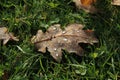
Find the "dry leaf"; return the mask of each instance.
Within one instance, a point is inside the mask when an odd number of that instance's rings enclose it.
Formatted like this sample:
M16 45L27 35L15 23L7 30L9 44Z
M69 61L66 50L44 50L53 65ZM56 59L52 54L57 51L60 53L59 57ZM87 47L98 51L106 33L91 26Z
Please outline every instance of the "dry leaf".
M120 6L120 0L112 0L112 5L115 5Z
M62 57L62 49L64 49L68 51L69 53L73 52L80 56L82 56L84 51L83 50L79 45L79 43L90 43L88 44L98 43L98 40L94 37L93 32L92 30L81 30L83 29L83 25L79 24L71 24L66 27L65 30L63 30L61 29L59 24L55 24L57 25L54 25L48 28L48 30L44 33L43 34L42 30L38 30L37 34L34 36L33 36L31 40L32 42L38 50L39 51L45 53L46 51L46 47L50 53L55 60L59 62L61 61Z
M15 37L14 36L12 33L9 33L7 28L5 27L0 27L0 40L4 40L3 41L4 46L9 40L19 41L20 40Z
M6 70L5 70L3 75L2 76L2 80L8 80L9 76L9 72Z
M82 9L86 11L86 12L93 13L97 12L97 9L92 5L96 3L96 0L73 0L73 3L74 1L78 9Z

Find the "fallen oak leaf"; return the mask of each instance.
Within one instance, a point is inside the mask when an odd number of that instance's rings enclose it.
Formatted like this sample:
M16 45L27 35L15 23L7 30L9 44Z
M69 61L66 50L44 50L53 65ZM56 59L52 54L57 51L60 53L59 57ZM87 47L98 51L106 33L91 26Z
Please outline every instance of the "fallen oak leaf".
M7 28L5 27L0 27L0 40L4 40L3 41L4 46L9 40L19 41L20 40L16 37L14 37L13 33L9 33Z
M82 9L87 12L90 13L96 13L97 11L97 9L92 5L96 3L96 0L73 0L73 1L78 9Z
M35 35L37 36L33 36L31 40L34 44L37 50L44 53L46 52L46 48L47 48L51 55L56 61L60 62L62 58L62 49L64 49L68 51L69 53L73 52L80 56L82 56L84 52L84 50L80 47L79 43L87 43L89 44L98 43L98 41L93 34L95 33L91 30L81 30L83 29L83 25L79 24L71 24L66 27L65 30L63 30L59 27L61 26L57 24L58 25L54 25L48 28L48 30L44 33L43 34L42 30L38 30L37 34Z
M120 0L112 0L112 5L120 6Z

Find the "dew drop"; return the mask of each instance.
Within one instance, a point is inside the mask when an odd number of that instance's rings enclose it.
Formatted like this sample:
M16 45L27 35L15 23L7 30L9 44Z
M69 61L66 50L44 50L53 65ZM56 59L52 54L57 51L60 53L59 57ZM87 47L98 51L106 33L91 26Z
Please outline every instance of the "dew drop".
M65 38L62 40L67 41L67 39Z
M55 55L58 56L58 54Z
M61 33L65 34L67 32L64 31Z
M54 30L58 29L54 27L53 30Z
M55 51L58 49L54 48L54 52Z

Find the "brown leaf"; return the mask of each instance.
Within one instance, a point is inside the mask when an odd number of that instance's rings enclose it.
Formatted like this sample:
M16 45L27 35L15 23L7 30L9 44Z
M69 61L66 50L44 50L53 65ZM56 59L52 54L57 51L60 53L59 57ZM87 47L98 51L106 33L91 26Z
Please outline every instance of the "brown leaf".
M96 3L96 0L73 0L73 2L77 5L75 6L79 9L82 9L89 13L96 13L97 11L97 9L92 5Z
M38 50L39 51L45 53L46 51L46 47L50 53L55 60L59 62L61 61L62 57L62 49L64 49L68 51L69 53L73 52L80 56L82 56L84 51L83 50L79 45L79 43L90 43L88 44L98 43L98 40L94 37L93 32L92 30L81 30L83 29L83 25L79 24L71 24L66 27L65 30L61 30L60 25L58 25L60 24L54 25L48 28L48 30L44 33L40 30L39 29L37 33L35 37L34 35L31 40L32 42Z
M15 37L14 37L13 33L9 33L7 28L5 27L0 27L0 40L4 40L3 41L4 46L9 40L19 41L19 39L18 39Z
M9 71L5 70L4 69L4 74L2 76L2 80L8 80L9 76Z
M112 5L115 5L120 6L120 0L112 0Z

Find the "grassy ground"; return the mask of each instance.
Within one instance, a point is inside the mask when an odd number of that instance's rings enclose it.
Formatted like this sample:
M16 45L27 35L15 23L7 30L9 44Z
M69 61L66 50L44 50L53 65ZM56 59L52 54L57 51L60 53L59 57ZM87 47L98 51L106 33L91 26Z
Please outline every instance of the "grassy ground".
M120 79L120 7L113 6L110 4L112 0L98 0L96 7L101 10L101 13L96 14L92 15L85 12L81 10L77 10L74 5L70 0L0 0L0 25L5 26L10 30L8 31L14 32L16 36L18 36L20 40L19 42L10 42L6 45L4 47L1 43L0 48L0 80L7 80L8 77L9 79L10 80L80 80L78 79L85 80L98 80L96 79L105 80L115 80ZM82 58L74 55L64 54L67 52L63 52L64 56L64 61L63 59L61 63L56 63L49 54L39 54L41 53L35 51L34 48L33 44L31 44L30 39L36 32L38 29L42 29L44 31L51 25L57 23L58 23L62 25L62 27L70 23L80 23L85 25L85 29L93 29L100 42L97 46L87 46L86 48L85 54Z

